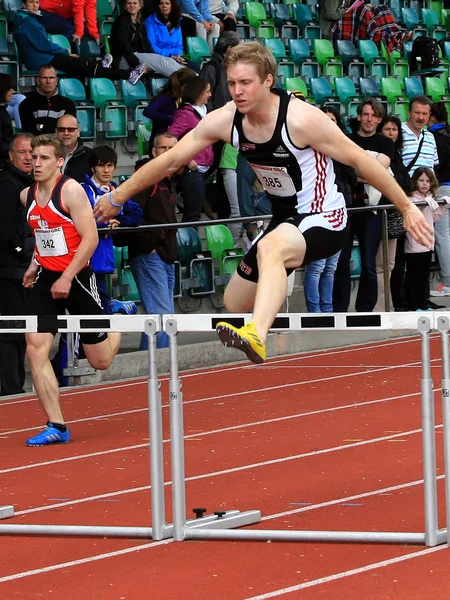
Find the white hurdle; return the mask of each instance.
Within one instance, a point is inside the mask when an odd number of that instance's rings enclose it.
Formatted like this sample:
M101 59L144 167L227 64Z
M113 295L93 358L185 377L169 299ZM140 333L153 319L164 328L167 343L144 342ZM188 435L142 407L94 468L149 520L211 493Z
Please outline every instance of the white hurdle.
M99 537L148 538L159 540L172 537L173 526L166 523L164 493L164 474L161 394L156 365L156 335L161 329L159 315L122 315L80 316L65 315L45 317L28 316L24 317L0 317L0 333L17 333L57 331L61 333L74 332L100 332L104 331L125 332L144 332L148 335L149 347L148 355L149 359L148 394L149 417L150 476L151 492L152 526L142 527L59 525L0 524L0 535L37 535ZM14 517L14 506L0 506L0 519Z
M420 316L416 313L289 314L278 314L271 331L299 331L328 330L332 331L367 330L409 332L418 331L421 338L421 360L422 364L421 387L424 499L424 532L368 531L298 531L249 529L245 530L233 530L240 525L234 517L228 520L228 513L223 513L213 522L200 519L188 524L186 518L184 457L184 442L181 385L178 375L177 348L177 332L196 331L214 331L218 321L224 320L238 327L250 320L250 315L163 315L163 330L169 335L170 353L170 406L172 457L173 506L173 536L176 541L191 539L302 541L421 544L433 546L447 542L447 527L438 529L438 516L435 420L430 358L430 331L440 331L442 340L444 421L445 459L445 469L448 474L450 465L450 377L448 337L450 327L447 313L432 312ZM446 477L446 523L450 523L450 483ZM259 511L249 511L239 515L241 519L256 522L260 519Z

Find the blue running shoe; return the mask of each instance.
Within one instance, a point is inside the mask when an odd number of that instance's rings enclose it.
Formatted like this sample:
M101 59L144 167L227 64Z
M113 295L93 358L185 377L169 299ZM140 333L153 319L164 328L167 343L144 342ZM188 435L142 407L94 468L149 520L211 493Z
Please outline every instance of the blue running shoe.
M124 302L117 300L111 300L108 306L108 310L109 314L118 314L116 313L124 314L133 315L138 312L138 308L136 304L132 301Z
M64 443L70 443L70 433L68 428L64 434L54 427L53 424L48 422L46 428L42 432L26 441L26 446L41 446Z

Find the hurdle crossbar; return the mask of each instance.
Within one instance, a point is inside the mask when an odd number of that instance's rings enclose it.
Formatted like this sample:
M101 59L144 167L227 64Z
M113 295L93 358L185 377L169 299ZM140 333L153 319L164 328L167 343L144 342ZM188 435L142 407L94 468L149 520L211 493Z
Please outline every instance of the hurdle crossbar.
M20 317L0 317L0 333L69 332L143 332L147 333L149 345L148 355L149 363L148 390L150 469L152 521L152 527L56 525L0 524L0 535L32 535L137 538L151 538L155 540L167 539L172 536L173 525L166 523L164 493L164 471L163 452L162 407L160 387L156 365L156 335L161 329L161 320L159 315L123 315L77 316L66 315L62 316L40 317L33 316ZM15 516L13 506L2 506L0 510L0 520Z
M443 376L444 426L443 436L446 441L446 473L450 463L450 410L449 401L450 379L448 345L449 320L445 313L431 312L424 315L409 313L306 314L278 314L270 331L328 330L332 331L369 330L408 332L413 331L420 333L422 370L421 379L424 502L424 532L368 531L298 531L249 529L237 531L232 527L212 527L209 522L187 525L186 518L184 459L184 434L183 430L181 384L178 374L177 349L177 333L188 331L213 331L220 319L239 327L248 322L252 316L248 314L236 314L219 317L215 315L163 315L163 330L169 335L170 363L170 405L172 444L173 522L173 537L178 542L186 539L304 541L421 544L432 546L448 542L447 528L450 516L450 485L446 477L446 499L447 519L445 528L439 529L438 522L435 420L430 358L430 331L440 331L446 350L442 355L446 366ZM258 520L258 511L248 511L254 518Z

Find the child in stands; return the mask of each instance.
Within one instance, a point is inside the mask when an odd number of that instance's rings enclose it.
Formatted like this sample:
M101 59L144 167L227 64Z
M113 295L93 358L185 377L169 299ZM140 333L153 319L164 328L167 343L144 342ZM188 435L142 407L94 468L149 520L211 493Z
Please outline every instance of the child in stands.
M434 247L430 249L414 240L408 232L405 241L406 268L405 288L407 305L409 310L427 310L429 287L429 278L431 265L432 251ZM411 179L413 192L410 198L411 202L421 202L425 201L427 205L419 207L430 225L439 220L443 213L446 205L439 205L435 199L439 185L433 170L428 168L421 167L416 169ZM450 196L444 196L440 198L450 205Z

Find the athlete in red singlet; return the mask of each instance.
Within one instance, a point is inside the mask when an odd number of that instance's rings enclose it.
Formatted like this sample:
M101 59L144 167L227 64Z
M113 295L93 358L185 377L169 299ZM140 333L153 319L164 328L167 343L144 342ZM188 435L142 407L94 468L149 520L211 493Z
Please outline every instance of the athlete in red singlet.
M94 274L89 266L89 261L98 243L98 234L90 203L83 189L76 181L60 174L66 152L65 146L56 136L47 134L36 137L32 140L32 160L35 183L21 193L21 200L27 209L27 217L36 241L34 257L23 279L23 285L30 289L30 313L39 317L65 314L66 308L71 315L103 314ZM70 436L60 408L58 383L48 358L56 331L49 333L26 333L27 349L35 389L48 418L47 427L39 434L27 440L27 445L36 446L70 442ZM79 335L87 358L93 368L104 369L109 367L119 347L121 335L117 333L87 333Z

